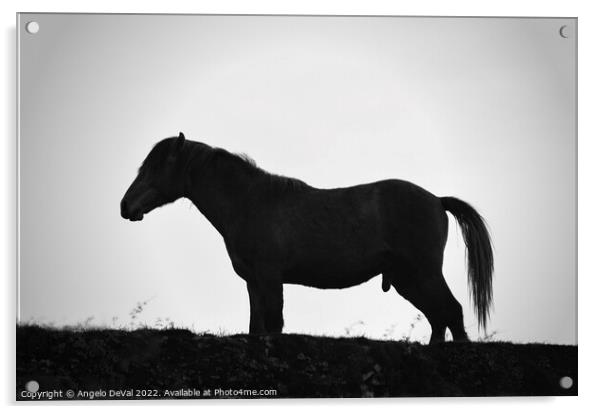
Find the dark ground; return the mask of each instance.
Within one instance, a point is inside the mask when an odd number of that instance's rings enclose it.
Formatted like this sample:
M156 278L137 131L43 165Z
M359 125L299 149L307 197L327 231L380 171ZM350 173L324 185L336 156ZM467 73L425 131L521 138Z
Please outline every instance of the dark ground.
M62 396L55 394L54 399L68 399L67 390L76 392L74 399L90 399L87 395L77 395L77 391L97 391L95 399L155 398L259 398L251 395L235 394L241 389L254 390L275 389L278 397L302 398L310 397L474 396L577 395L577 346L571 346L493 342L460 344L448 343L436 346L428 346L410 342L379 341L362 338L337 338L296 335L251 336L245 335L224 336L196 335L187 330L171 329L158 330L146 329L131 331L103 329L78 331L51 329L32 326L19 326L17 330L16 390L18 400L31 400L23 392L26 383L33 380L39 383L39 391L62 390ZM560 386L560 378L566 376L573 378L573 386L567 391ZM115 395L117 390L133 393L124 397ZM226 390L222 395L216 395L215 389Z

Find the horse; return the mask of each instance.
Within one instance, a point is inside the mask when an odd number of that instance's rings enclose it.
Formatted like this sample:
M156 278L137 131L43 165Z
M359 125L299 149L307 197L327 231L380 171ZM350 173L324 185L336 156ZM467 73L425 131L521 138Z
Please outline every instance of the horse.
M439 197L408 181L391 179L343 188L323 189L313 187L300 180L270 173L258 167L249 157L188 139L180 131L180 135L160 140L147 155L120 203L121 216L131 221L139 221L152 210L183 197L190 200L222 236L235 273L246 282L250 307L249 334L281 333L283 328L283 284L294 284L323 289L341 289L361 284L382 274L382 291L387 292L391 287L423 313L431 326L430 344L444 342L446 330L450 330L454 341L469 341L464 325L462 307L452 294L443 276L442 267L448 232L448 211L458 221L465 242L469 292L480 328L486 329L492 301L493 252L486 222L471 205L455 197Z

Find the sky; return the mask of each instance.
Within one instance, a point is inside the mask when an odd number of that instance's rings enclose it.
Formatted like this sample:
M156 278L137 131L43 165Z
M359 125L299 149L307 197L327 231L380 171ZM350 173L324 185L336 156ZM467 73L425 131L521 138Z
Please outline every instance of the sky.
M576 344L576 19L245 16L174 16L21 14L19 21L19 185L20 199L19 320L60 326L84 323L113 326L164 325L166 320L198 332L239 333L248 329L249 307L245 284L233 271L220 235L187 199L149 213L141 223L122 220L118 205L144 157L158 140L184 132L188 138L252 156L260 167L278 174L299 178L316 187L333 188L391 178L409 180L440 196L456 196L474 205L489 223L495 249L494 306L488 332L497 340ZM379 277L359 286L342 290L324 290L284 285L284 332L335 336L350 335L427 341L431 329L416 309L393 290L382 293ZM450 288L463 307L468 335L474 340L486 334L479 331L468 296L464 244L452 217L443 271ZM39 32L31 35L23 29L28 21L39 22ZM133 320L130 311L143 301L143 309ZM559 28L565 24L569 38L560 37Z

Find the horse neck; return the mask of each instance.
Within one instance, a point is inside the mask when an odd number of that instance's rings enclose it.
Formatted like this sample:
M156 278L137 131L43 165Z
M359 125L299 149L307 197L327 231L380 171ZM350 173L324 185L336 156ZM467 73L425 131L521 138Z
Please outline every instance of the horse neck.
M224 158L220 159L207 153L204 157L199 157L190 170L190 186L187 196L199 210L225 238L230 226L242 216L242 211L245 207L247 198L249 194L249 189L254 182L256 177L243 165L243 161L235 159L234 156L219 156Z

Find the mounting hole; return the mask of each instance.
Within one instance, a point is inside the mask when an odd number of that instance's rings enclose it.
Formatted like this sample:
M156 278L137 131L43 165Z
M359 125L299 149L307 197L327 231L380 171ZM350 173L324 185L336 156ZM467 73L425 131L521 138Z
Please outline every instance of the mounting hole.
M567 25L562 25L559 29L559 35L563 38L568 38L572 37L572 27Z
M573 385L573 381L571 377L567 376L563 377L562 377L559 382L561 387L564 389L570 389Z
M25 384L25 387L28 392L34 393L38 391L39 389L39 384L37 381L33 380L30 381Z
M31 34L37 34L40 28L39 24L35 21L31 21L27 23L25 27L26 31Z

